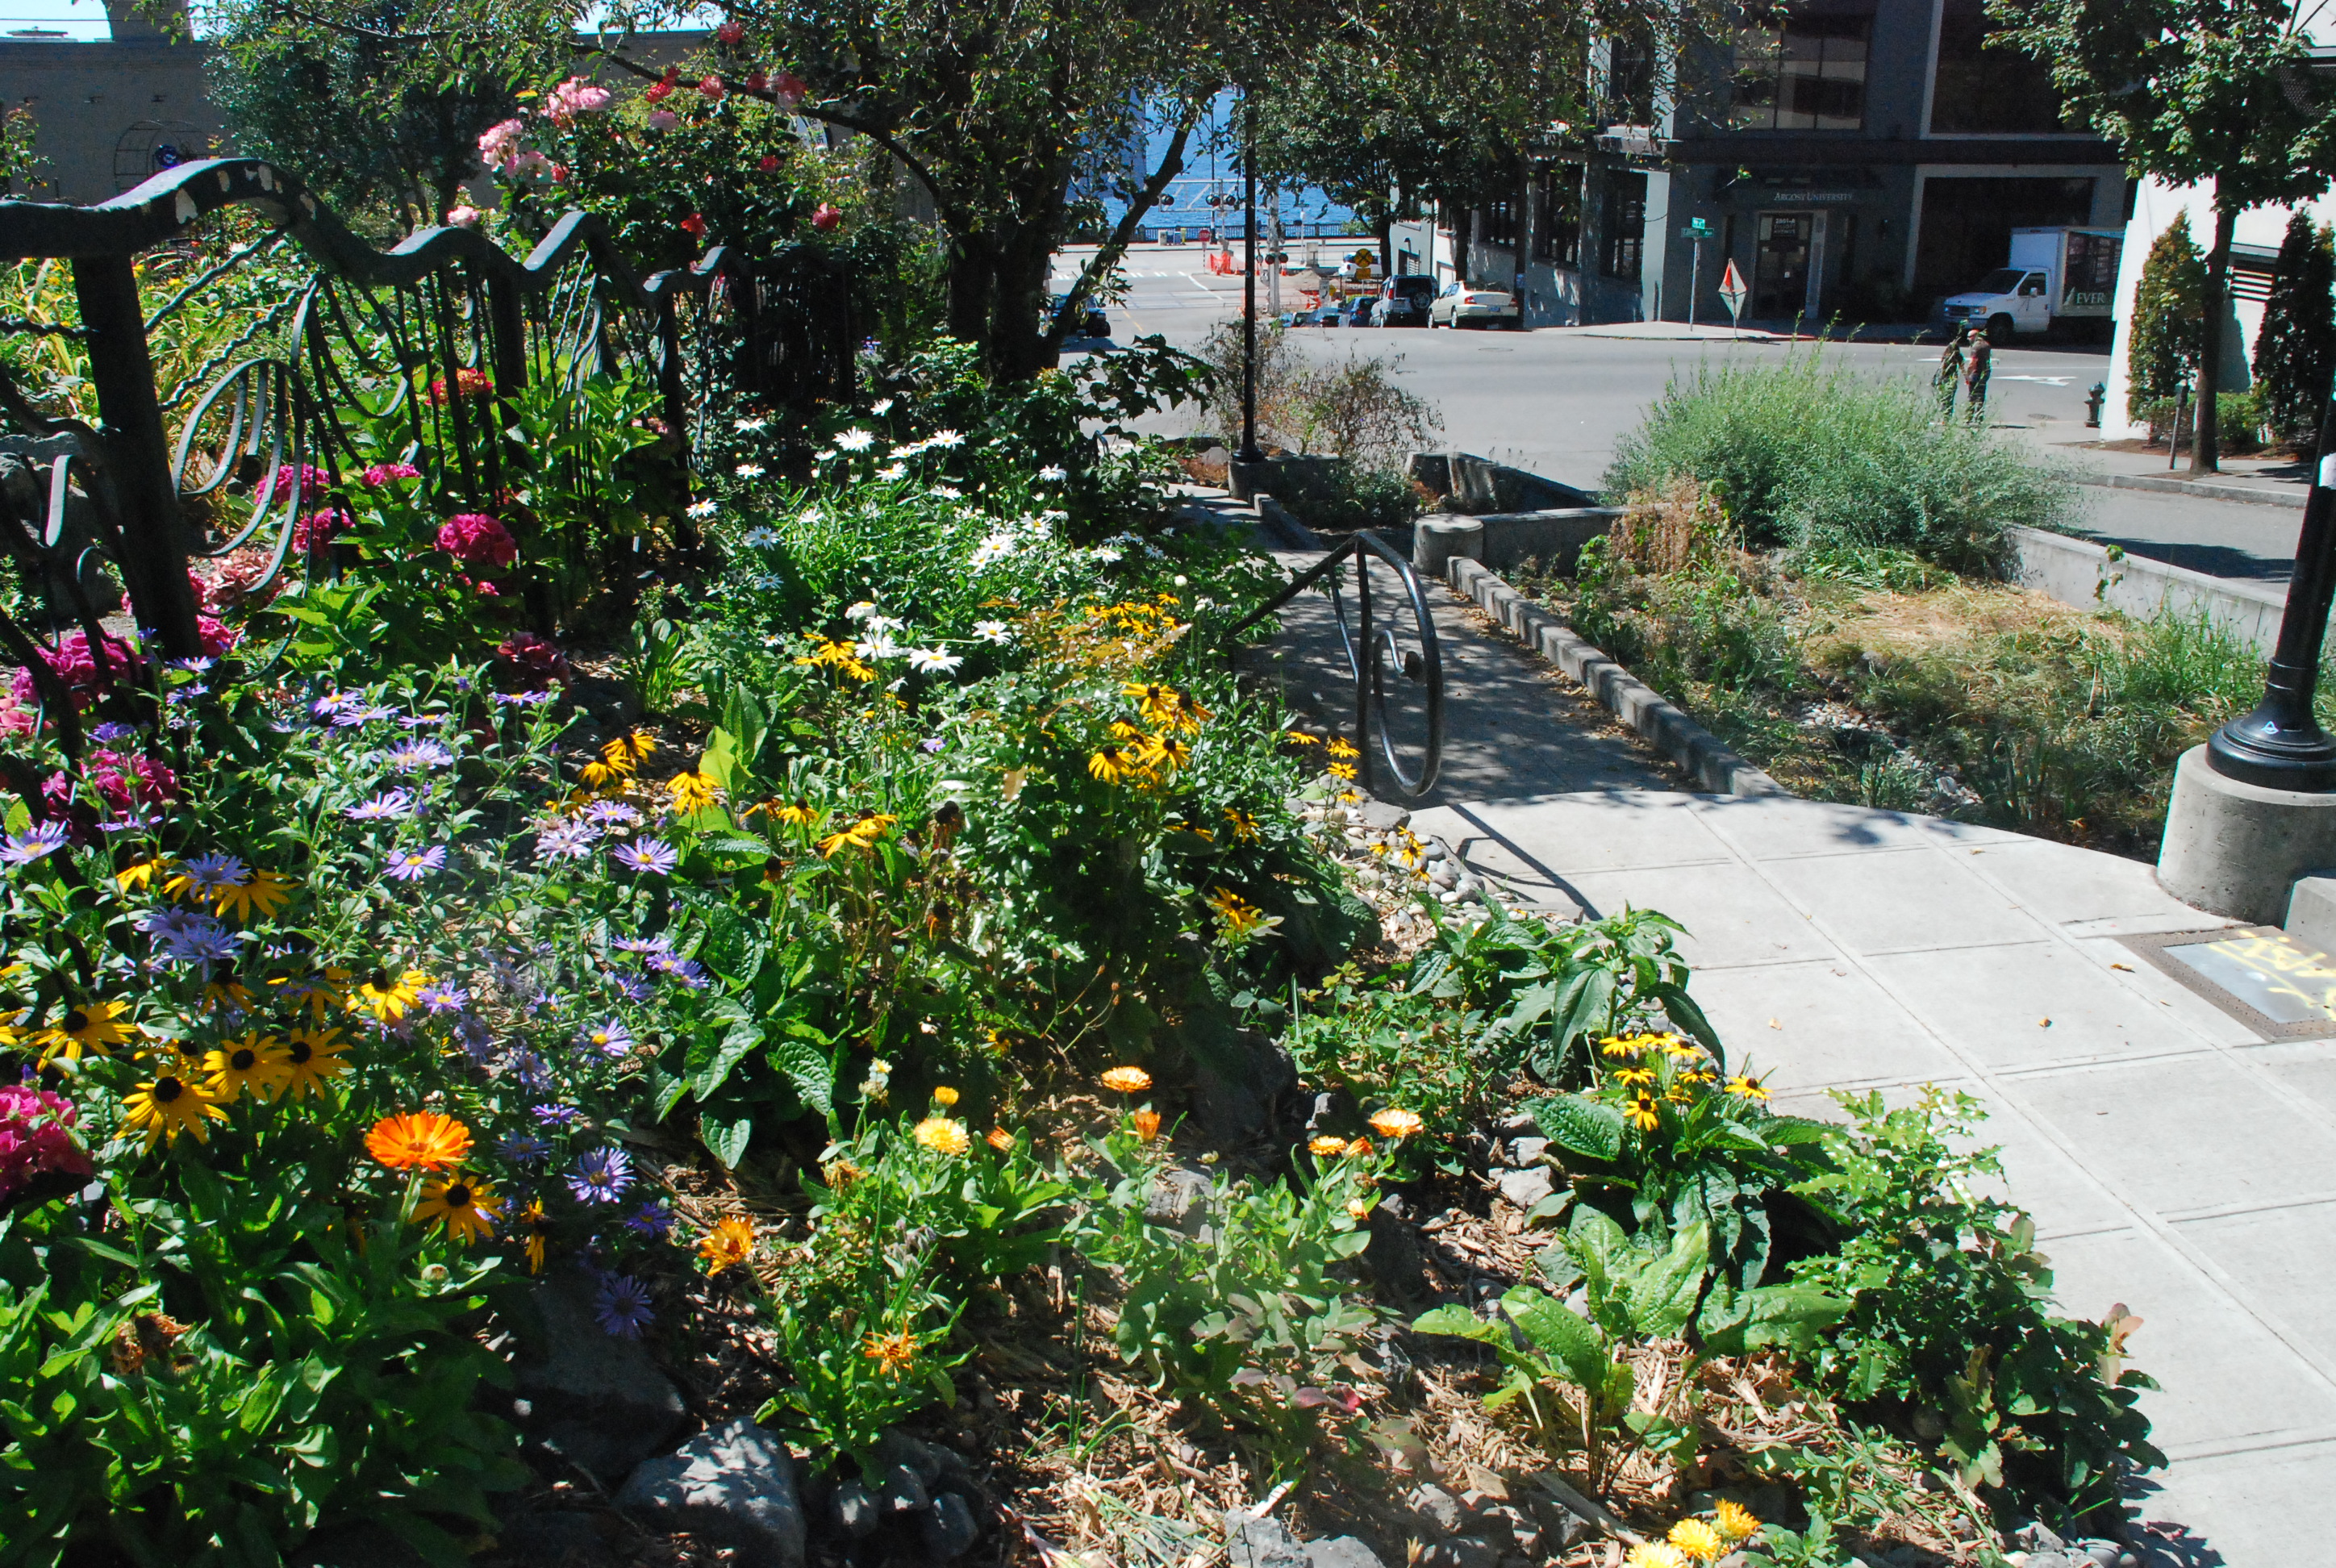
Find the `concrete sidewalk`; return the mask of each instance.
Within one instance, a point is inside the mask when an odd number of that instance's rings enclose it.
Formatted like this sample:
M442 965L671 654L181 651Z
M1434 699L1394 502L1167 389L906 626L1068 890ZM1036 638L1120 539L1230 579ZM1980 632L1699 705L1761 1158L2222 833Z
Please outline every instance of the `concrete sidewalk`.
M2316 1497L2336 1455L2336 1040L2266 1040L2141 959L2121 939L2224 925L2164 893L2146 865L2056 843L1913 815L1796 800L1615 791L1442 805L1417 813L1414 827L1445 838L1477 869L1544 898L1560 892L1601 916L1630 906L1658 909L1686 924L1696 992L1737 1062L1767 1073L1783 1109L1837 1116L1826 1089L1879 1089L1901 1102L1929 1082L1969 1091L1991 1107L1985 1140L2000 1144L2012 1197L2035 1214L2065 1310L2098 1319L2120 1300L2144 1320L2132 1355L2164 1388L2143 1402L2173 1465L2136 1490L2134 1517L2184 1527L2155 1541L2154 1563L2263 1568L2295 1563L2292 1519Z
M1585 693L1514 644L1484 635L1440 585L1429 585L1451 681L1446 779L1412 820L1529 902L1603 914L1650 907L1681 921L1698 996L1737 1064L1766 1074L1782 1109L1837 1117L1828 1089L1879 1090L1902 1104L1932 1083L1970 1092L1990 1108L1982 1138L2001 1146L2010 1197L2035 1215L2064 1310L2097 1320L2120 1301L2145 1322L2130 1342L2134 1363L2163 1385L2143 1400L2170 1464L2131 1491L2132 1543L2156 1568L2288 1568L2299 1563L2297 1524L2324 1495L2336 1451L2336 1038L2272 1037L2166 976L2130 944L2151 936L2227 927L2161 891L2147 865L2070 846L1922 816L1793 799L1688 794L1648 748L1601 724ZM1301 599L1288 618L1276 664L1290 694L1342 732L1351 724L1350 690L1324 601Z

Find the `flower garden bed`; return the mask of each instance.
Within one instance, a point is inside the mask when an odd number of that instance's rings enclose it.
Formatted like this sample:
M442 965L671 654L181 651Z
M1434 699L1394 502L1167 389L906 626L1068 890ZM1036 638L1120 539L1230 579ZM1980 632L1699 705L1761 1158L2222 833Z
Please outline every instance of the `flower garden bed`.
M2060 1317L2026 1219L1989 1197L1970 1102L1847 1100L1840 1123L1785 1116L1703 1018L1660 914L1561 925L1481 891L1454 905L1427 895L1440 854L1356 794L1352 755L1231 675L1228 628L1279 580L1267 557L1171 505L1169 453L1081 437L1142 390L1057 378L997 387L949 345L868 365L871 385L802 432L741 404L710 421L685 531L646 479L616 521L643 549L603 551L607 497L541 480L500 517L457 503L434 458L373 440L307 527L338 568L292 584L207 577L212 652L181 662L65 636L48 657L93 743L76 763L26 687L12 714L5 769L5 1046L23 1080L0 1097L0 1563L1183 1562L1312 1541L1308 1561L1606 1564L1994 1562L2012 1524L2108 1531L2123 1476L2155 1461L2123 1349L2133 1324ZM623 463L662 449L638 387L610 376L560 449Z

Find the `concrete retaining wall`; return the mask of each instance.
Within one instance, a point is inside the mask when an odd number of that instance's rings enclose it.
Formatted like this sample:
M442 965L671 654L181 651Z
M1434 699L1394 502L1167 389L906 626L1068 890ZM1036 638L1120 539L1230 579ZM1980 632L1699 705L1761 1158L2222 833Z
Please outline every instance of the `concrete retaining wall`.
M1571 573L1583 544L1611 530L1622 514L1617 508L1580 507L1473 516L1453 513L1431 514L1415 525L1413 560L1416 570L1441 577L1450 560L1468 557L1495 570L1512 569L1536 559L1553 570Z
M2163 611L2190 618L2203 611L2210 620L2268 654L2275 642L2286 599L2286 586L2214 577L2180 567L2132 555L2085 540L2022 527L2010 530L2018 556L2013 580L2073 606L2115 609L2141 618Z

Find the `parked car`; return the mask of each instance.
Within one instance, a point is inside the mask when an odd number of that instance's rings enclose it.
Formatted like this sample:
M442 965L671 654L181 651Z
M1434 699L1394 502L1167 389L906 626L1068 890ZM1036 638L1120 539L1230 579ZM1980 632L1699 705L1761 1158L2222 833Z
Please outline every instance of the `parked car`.
M1106 313L1099 307L1089 304L1080 321L1069 336L1074 338L1095 339L1108 339L1111 336L1111 326ZM1053 296L1048 315L1049 323L1060 310L1068 296L1062 294Z
M1285 314L1284 324L1290 326L1332 326L1341 325L1338 303L1331 302L1311 308Z
M1456 280L1447 285L1431 305L1427 317L1430 326L1485 328L1497 326L1514 330L1522 328L1522 310L1516 297L1508 292L1465 285Z
M1408 274L1387 278L1382 286L1373 321L1382 327L1405 326L1423 327L1428 325L1429 312L1436 292L1434 278L1423 274Z
M1337 325L1357 327L1370 326L1372 310L1377 302L1373 296L1358 295L1343 299L1338 307L1339 319Z

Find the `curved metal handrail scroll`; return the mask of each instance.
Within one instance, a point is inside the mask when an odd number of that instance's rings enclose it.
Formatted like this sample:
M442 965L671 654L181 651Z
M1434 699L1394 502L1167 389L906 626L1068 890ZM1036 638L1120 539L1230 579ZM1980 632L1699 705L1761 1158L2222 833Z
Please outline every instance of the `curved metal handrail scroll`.
M1371 733L1375 720L1379 750L1397 790L1416 801L1431 791L1440 772L1444 742L1444 678L1439 639L1431 609L1413 565L1371 530L1358 531L1292 579L1275 598L1248 613L1224 634L1232 638L1319 583L1326 587L1354 687L1358 782L1369 787ZM1418 767L1408 770L1400 757L1387 710L1388 666L1401 677L1423 687L1426 735ZM1406 653L1399 646L1394 626L1375 620L1370 567L1374 558L1395 571L1412 618L1417 649ZM1338 570L1350 560L1355 563L1356 625L1349 627Z

